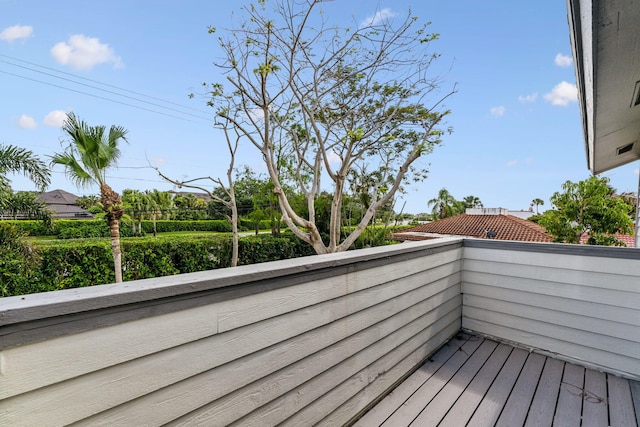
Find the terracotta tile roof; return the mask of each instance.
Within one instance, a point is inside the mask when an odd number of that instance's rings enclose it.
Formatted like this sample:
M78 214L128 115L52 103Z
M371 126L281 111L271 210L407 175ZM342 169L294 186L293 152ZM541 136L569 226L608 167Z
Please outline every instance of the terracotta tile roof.
M552 237L546 234L542 227L530 221L511 215L494 215L461 214L456 216L420 225L394 234L394 238L401 240L423 240L427 238L433 238L433 234L467 236L481 238L487 238L487 231L494 231L496 240L510 240L540 242L552 242Z
M633 235L616 233L615 237L626 244L626 247L633 248L635 247L635 238ZM581 236L580 241L581 244L586 244L588 240L589 236L587 233L586 233Z

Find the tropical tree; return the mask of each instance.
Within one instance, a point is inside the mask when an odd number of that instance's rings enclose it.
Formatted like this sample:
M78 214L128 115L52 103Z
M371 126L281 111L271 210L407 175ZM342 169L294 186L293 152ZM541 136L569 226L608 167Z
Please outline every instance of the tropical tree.
M44 191L49 184L51 172L45 163L31 151L11 145L0 145L0 189L5 189L10 187L10 181L6 175L12 173L22 174L32 181L40 191Z
M540 215L538 221L554 238L555 242L579 243L583 235L588 234L588 243L599 245L625 245L615 237L615 233L632 233L633 223L630 216L631 206L615 194L615 189L609 185L609 178L593 176L577 183L566 181L562 186L563 192L555 192L551 198L553 208Z
M7 209L14 205L16 196L11 188L8 174L22 174L31 180L36 186L39 191L44 191L49 184L51 172L45 163L31 151L11 145L0 145L0 216ZM38 200L31 200L35 202L25 210L37 210L40 206Z
M422 180L426 175L426 169L414 161L431 152L441 141L443 120L448 113L441 102L453 92L442 93L439 77L426 73L437 55L429 51L429 46L439 35L429 33L409 13L405 19L371 21L352 29L330 26L321 8L335 5L315 0L259 0L256 5L244 8L247 20L238 28L229 30L226 37L219 37L224 59L218 66L225 75L226 80L205 86L218 118L234 128L241 137L251 143L262 156L282 213L282 219L295 235L312 246L318 254L348 250L379 210L391 201L398 190L411 180ZM345 191L350 188L350 171L365 168L378 179L371 182L369 206L355 228L344 236L341 224ZM323 241L316 220L316 202L321 191L330 191L331 199L328 241ZM304 194L307 206L305 217L295 210L290 201L298 194ZM331 186L321 186L321 179L329 179Z
M482 208L483 204L481 200L477 197L472 195L468 196L466 196L462 201L463 206L465 210L469 208L471 209L476 208Z
M173 197L171 193L164 191L160 191L156 189L145 191L146 200L147 204L146 207L151 217L153 224L153 233L154 237L157 236L157 220L162 219L163 216L170 217L173 206Z
M175 209L174 219L185 220L194 220L203 219L206 215L207 202L191 193L184 194L178 194L173 198L173 202Z
M28 219L35 219L44 221L45 225L49 227L52 223L52 214L47 208L45 203L38 197L36 192L28 191L20 191L11 194L6 200L4 207L5 212L15 219L20 215Z
M75 203L78 206L86 210L88 210L97 206L99 206L100 201L100 197L97 195L84 195L79 197L78 197Z
M125 212L131 220L132 231L133 235L142 236L143 232L142 227L142 221L147 213L148 210L149 200L146 194L138 190L127 189L123 190L122 199L125 210Z
M539 213L538 207L542 205L544 205L544 200L543 200L539 198L534 198L531 203L531 207L535 206L536 211L536 215L540 214Z
M432 206L432 213L434 218L438 219L442 219L453 216L457 214L459 210L458 206L459 202L450 194L446 188L442 188L438 193L438 194L435 198L431 199L426 203L428 207Z
M90 126L80 119L73 113L68 113L62 128L69 140L68 144L64 152L55 154L52 158L52 164L58 164L64 166L67 177L79 188L84 188L94 185L98 185L100 189L100 201L105 212L109 226L114 263L115 277L116 282L122 282L122 253L120 245L120 235L119 224L124 212L123 204L120 196L106 182L106 172L116 166L121 154L119 146L120 141L127 141L126 136L128 131L121 126L111 126L107 132L106 126Z

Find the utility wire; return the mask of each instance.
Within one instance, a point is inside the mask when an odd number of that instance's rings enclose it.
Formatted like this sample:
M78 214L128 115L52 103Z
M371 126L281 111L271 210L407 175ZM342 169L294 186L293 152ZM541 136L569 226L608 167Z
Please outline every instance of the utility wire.
M17 61L37 67L49 70L61 74L84 80L104 86L113 88L118 90L158 101L180 107L180 108L199 112L203 114L207 114L207 112L203 110L166 100L120 87L95 80L49 67L3 54L0 53L0 57L9 59L13 61ZM11 65L28 69L37 72L49 75L51 74L25 67L5 61L0 61ZM114 93L120 96L126 96L124 95L98 88L96 89ZM83 84L69 79L68 79L65 79L77 84ZM53 77L64 79L61 77L53 75ZM93 87L94 86L86 85L85 86ZM144 103L148 101L140 101ZM160 107L164 109L168 107Z
M195 121L193 120L181 117L171 114L143 107L109 98L74 89L35 79L1 70L0 69L0 73L1 73L24 79L36 82L70 91L93 97L116 103L138 109L174 118L181 120L195 123Z

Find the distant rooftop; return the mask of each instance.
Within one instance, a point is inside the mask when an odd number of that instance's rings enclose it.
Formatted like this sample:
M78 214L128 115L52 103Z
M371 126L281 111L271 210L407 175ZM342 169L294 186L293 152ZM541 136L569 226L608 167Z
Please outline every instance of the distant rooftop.
M484 208L480 209L468 209L467 213L420 225L394 234L394 238L401 240L425 240L435 238L442 235L451 236L464 236L480 238L502 240L510 240L536 242L552 242L552 237L546 234L544 228L530 221L508 214L508 209L498 208Z

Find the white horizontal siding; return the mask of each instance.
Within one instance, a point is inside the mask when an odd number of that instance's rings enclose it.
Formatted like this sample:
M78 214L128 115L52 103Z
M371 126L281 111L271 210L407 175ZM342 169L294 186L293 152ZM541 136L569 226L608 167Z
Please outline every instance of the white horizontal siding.
M194 425L227 425L237 420L286 419L293 417L320 420L357 395L365 397L341 412L340 419L350 419L460 329L461 309L460 283L462 248L454 246L426 257L405 257L396 262L381 261L370 268L358 268L362 255L345 273L251 294L156 316L148 317L1 350L0 425L159 425L167 423ZM420 244L415 249L443 246ZM322 400L331 395L337 396L328 404ZM327 257L318 257L319 262L326 262ZM377 247L371 254L382 252Z
M570 359L635 378L640 377L640 260L524 251L497 250L473 247L465 248L463 266L463 328L508 340Z

